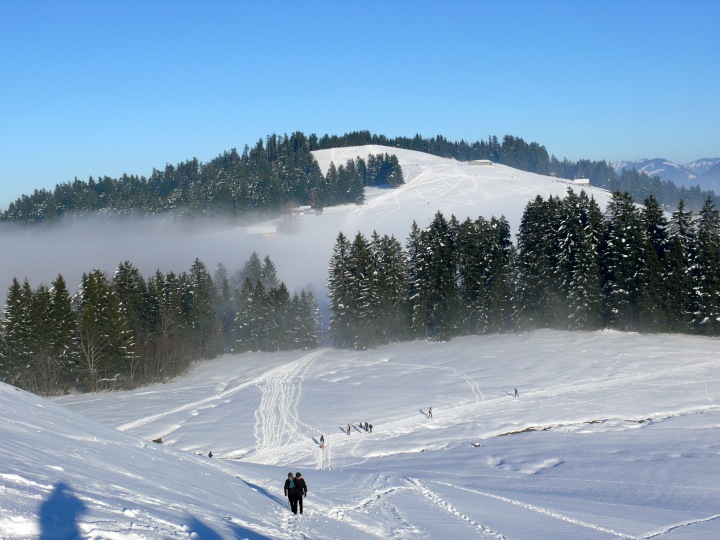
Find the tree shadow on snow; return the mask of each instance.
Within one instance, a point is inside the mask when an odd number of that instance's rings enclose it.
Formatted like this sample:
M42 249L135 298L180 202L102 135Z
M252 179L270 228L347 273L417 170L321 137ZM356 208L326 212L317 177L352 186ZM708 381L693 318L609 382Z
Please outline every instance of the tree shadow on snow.
M78 528L77 521L87 509L83 502L70 492L69 486L62 481L55 484L54 489L49 498L41 504L39 511L39 518L41 531L39 540L83 540Z

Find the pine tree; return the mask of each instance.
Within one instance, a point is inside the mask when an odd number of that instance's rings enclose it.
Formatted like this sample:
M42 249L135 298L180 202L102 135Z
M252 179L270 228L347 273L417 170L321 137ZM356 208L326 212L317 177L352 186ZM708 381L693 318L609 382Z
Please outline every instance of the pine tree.
M263 261L263 263L260 271L260 275L259 279L261 280L266 289L270 289L278 287L279 285L278 279L276 273L276 268L269 256L266 256Z
M122 378L130 374L130 361L132 357L132 335L129 329L118 298L104 274L98 269L82 275L80 290L75 298L78 312L78 330L80 354L82 369L91 390L96 391L105 388L111 388L120 383Z
M30 349L29 344L31 333L29 326L29 314L30 298L28 294L32 292L28 281L22 287L16 277L8 288L6 303L4 309L3 326L4 348L0 376L4 382L14 385L22 385L22 375L27 362Z
M375 230L372 236L370 247L371 254L370 275L370 300L372 307L375 331L375 338L378 343L387 343L401 339L408 335L409 329L409 313L406 296L407 286L407 261L401 245L395 238L385 235L381 238Z
M655 197L650 196L645 199L641 215L645 241L644 260L645 264L639 299L639 308L642 314L641 328L646 331L664 332L671 328L669 312L671 305L668 299L669 291L666 280L667 274L667 261L669 245L668 230L668 221L662 208Z
M345 278L348 286L351 316L353 321L352 330L352 345L356 350L366 349L377 344L377 329L372 294L372 257L369 242L359 231L349 249Z
M348 274L350 251L350 243L341 231L338 235L329 266L328 290L329 300L329 308L331 312L329 324L329 333L336 346L343 348L353 345L353 327L355 323L354 314L352 310L353 301Z
M51 326L51 336L50 341L52 354L57 360L63 386L74 383L78 367L78 345L76 336L77 320L76 314L72 307L72 299L63 276L59 274L51 284L50 314Z
M676 210L672 214L668 227L670 244L666 260L666 281L668 285L668 311L672 318L672 331L687 332L690 328L692 317L693 289L693 281L692 276L694 272L696 231L693 222L692 213L686 210L684 201L680 201Z
M220 349L220 334L215 311L217 300L217 295L214 282L204 263L196 258L192 265L188 276L191 295L191 303L188 318L196 353L199 358L213 358Z
M457 257L455 241L448 222L441 212L437 212L429 227L420 234L421 254L417 262L417 279L415 287L419 302L422 306L419 312L428 314L425 323L428 335L442 340L448 339L457 334L458 298L456 275L457 271Z
M222 337L223 346L225 350L230 350L234 345L234 339L233 334L236 315L234 304L235 304L233 291L229 283L228 272L223 264L219 263L214 276L214 284L217 292L216 311Z
M428 337L428 327L427 323L428 317L425 296L424 282L420 277L424 274L424 270L426 263L426 255L423 250L422 239L422 232L415 221L413 221L408 239L406 242L407 264L407 275L408 285L407 296L411 320L411 329L414 335L425 338Z
M697 226L697 235L694 270L692 274L693 282L693 325L697 330L706 335L717 336L720 332L720 215L712 199L708 198L700 211Z
M590 201L568 189L566 196L562 203L563 218L559 236L560 242L560 264L563 289L567 295L567 328L577 330L593 330L600 327L600 310L602 301L598 249L598 245L592 230L592 222L589 210Z
M607 326L622 330L636 330L638 308L641 286L644 280L642 273L644 266L644 242L640 215L631 198L627 193L615 192L606 210L607 222L601 253L604 303L604 321Z

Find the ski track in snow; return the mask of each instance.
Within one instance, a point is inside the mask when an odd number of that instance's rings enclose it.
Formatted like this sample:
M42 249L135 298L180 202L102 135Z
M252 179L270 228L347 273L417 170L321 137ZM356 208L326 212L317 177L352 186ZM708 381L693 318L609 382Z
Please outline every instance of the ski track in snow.
M325 349L318 349L307 355L297 360L291 364L280 366L222 392L175 408L129 422L117 427L118 431L125 431L151 423L166 416L200 407L214 401L221 400L251 386L262 385L269 378L277 377L276 372L282 372L295 364L301 364L309 359L311 361L320 356L327 350Z
M612 529L590 523L566 516L554 510L527 503L504 496L467 488L443 482L434 482L434 483L450 487L459 490L464 491L505 502L535 512L566 522L583 527L610 534L620 538L631 539L635 539L635 536L619 532Z
M434 369L448 371L457 375L467 382L475 398L475 402L479 402L485 400L485 396L480 389L479 384L474 380L461 371L455 368L447 366L438 366L417 364L397 362L392 361L392 364L398 366L405 366L422 369Z
M410 484L421 494L428 499L434 504L460 520L465 522L469 525L485 535L502 540L509 540L506 536L488 526L481 523L460 512L448 502L428 488L418 479L405 476L405 480Z
M286 455L281 450L289 444L301 440L308 442L306 436L301 433L298 426L314 429L300 420L298 410L302 387L302 378L314 361L324 353L324 348L312 352L291 363L277 367L263 374L256 383L262 394L260 405L255 412L255 420L254 432L256 443L256 448L253 454L253 461L266 464L278 464L276 454Z

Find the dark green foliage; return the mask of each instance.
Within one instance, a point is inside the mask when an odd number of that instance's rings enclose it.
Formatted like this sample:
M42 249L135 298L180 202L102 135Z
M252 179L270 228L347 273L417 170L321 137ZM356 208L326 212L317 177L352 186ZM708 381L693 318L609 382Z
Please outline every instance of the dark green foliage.
M77 330L80 355L80 369L92 391L118 387L131 372L131 361L133 353L133 337L118 297L104 274L99 269L82 275L81 288L75 298L76 307L78 314L78 325Z
M695 246L695 254L694 263L691 274L693 282L693 299L692 312L693 325L700 332L707 335L718 335L720 331L720 215L712 200L708 199L700 212L697 224L697 240Z
M34 291L27 280L21 285L15 278L9 287L0 336L0 380L46 395L63 393L73 387L93 391L125 388L169 379L180 374L195 360L213 357L224 350L284 350L317 347L321 332L319 309L313 295L304 291L291 297L285 285L277 280L275 266L267 256L262 264L255 253L245 268L257 268L258 278L253 286L246 278L247 291L233 292L221 264L213 281L203 262L196 258L188 272L163 274L159 270L145 282L137 268L127 261L120 263L111 281L99 269L83 275L80 289L72 300L61 275L54 280L51 289L42 284ZM272 285L266 289L261 280Z

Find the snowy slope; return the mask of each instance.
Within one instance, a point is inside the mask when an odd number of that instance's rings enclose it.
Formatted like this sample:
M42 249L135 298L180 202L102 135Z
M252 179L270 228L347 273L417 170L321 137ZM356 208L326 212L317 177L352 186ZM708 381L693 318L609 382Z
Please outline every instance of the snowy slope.
M612 332L575 333L542 331L527 334L468 337L445 343L412 342L361 352L332 350L228 356L196 365L189 374L174 382L125 392L61 397L52 402L0 385L0 438L4 455L0 483L0 538L216 539L459 538L671 538L714 539L720 534L720 441L720 364L716 340L685 336L645 336ZM305 516L291 515L281 489L287 472L301 470L309 485ZM364 420L374 424L372 434L356 428ZM321 432L326 436L326 450L317 447ZM353 424L349 437L343 430L347 423ZM433 419L424 415L432 405ZM163 444L149 442L162 436Z

